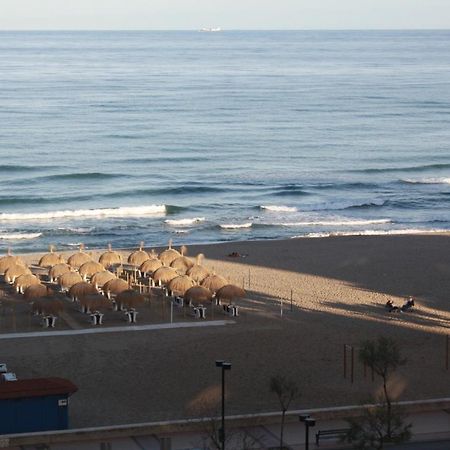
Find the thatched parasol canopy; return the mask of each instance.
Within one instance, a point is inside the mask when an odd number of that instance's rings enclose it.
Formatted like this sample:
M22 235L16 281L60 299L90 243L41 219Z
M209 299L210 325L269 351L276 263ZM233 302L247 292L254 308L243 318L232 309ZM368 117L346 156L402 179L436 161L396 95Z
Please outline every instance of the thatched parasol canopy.
M185 292L184 297L185 301L189 304L190 303L195 305L204 303L211 302L212 298L212 293L206 288L202 286L194 286L189 289Z
M118 278L110 280L106 283L103 287L104 292L108 295L112 295L110 294L116 295L130 288L128 284L125 280Z
M64 303L60 300L56 299L52 297L45 297L43 298L38 298L33 302L32 307L33 312L41 314L46 314L59 315L64 309Z
M72 272L73 270L71 266L65 263L59 263L50 268L48 273L50 281L52 282L57 279L61 276L66 273Z
M223 277L219 275L213 274L206 277L203 281L202 279L201 285L207 288L212 292L216 292L221 288L226 285L229 284L227 280Z
M105 270L104 271L98 272L92 276L91 281L90 279L91 284L92 284L98 288L103 288L104 284L113 279L118 278L112 272Z
M162 262L158 259L150 258L142 263L139 269L142 273L152 274L155 271L161 267L162 267Z
M172 248L172 240L169 240L169 244L168 249L167 249L160 253L159 258L161 261L163 265L168 266L177 258L181 256L181 253L176 250Z
M79 302L81 306L87 308L92 311L108 309L111 307L111 301L106 298L102 295L98 293L94 294L90 294L80 298Z
M178 273L182 274L186 274L187 271L194 266L194 262L191 261L188 257L184 256L179 256L171 262L170 266L175 269L176 269Z
M7 283L14 283L15 279L21 275L26 274L31 274L31 273L30 269L25 266L21 264L13 264L9 266L9 268L5 271L4 276L4 278Z
M91 284L87 282L81 281L71 286L69 290L69 295L72 299L77 300L78 300L85 296L98 293L97 289Z
M78 272L69 272L62 275L58 278L58 284L60 285L63 290L67 290L77 283L82 281L82 278Z
M208 269L206 267L196 264L185 273L189 276L196 282L199 283L205 279L210 273Z
M42 284L36 284L28 287L24 290L24 299L28 301L48 296L50 294L49 289L48 287Z
M37 284L40 284L40 280L36 276L31 274L32 273L26 273L28 274L24 274L17 277L14 282L14 286L17 292L24 293L25 289L30 286Z
M108 244L108 251L102 254L99 259L99 263L102 264L105 269L106 269L112 266L117 265L122 263L122 258L121 254L117 252L112 250L112 248L111 244Z
M136 251L132 253L128 256L128 263L135 266L141 266L143 262L149 259L151 259L150 258L149 254L145 251L144 252L143 247L144 243L142 241L140 244L139 250Z
M197 255L196 260L196 264L194 264L191 268L187 270L186 274L192 278L195 282L199 283L204 279L210 274L209 270L205 267L203 265L204 255L200 253L200 254Z
M240 298L244 298L246 294L245 290L241 288L238 286L231 284L227 284L219 289L216 293L216 297L221 300L225 299L230 301Z
M72 255L68 258L68 264L74 268L78 269L80 266L87 262L92 260L92 257L88 254L84 252L83 253L84 247L83 243L80 246L79 252L76 253Z
M0 258L0 274L2 274L3 275L10 266L18 264L26 266L26 265L21 258L17 256L13 256L11 253L11 249L8 248L8 254Z
M155 283L165 285L170 281L176 277L178 276L178 274L175 269L168 267L163 266L158 269L154 272L153 271L152 277Z
M189 276L185 275L180 275L170 281L167 286L170 291L176 295L180 295L183 296L188 289L194 286L194 282Z
M79 272L81 276L85 279L91 277L96 273L104 271L104 269L103 265L99 263L92 260L87 262L86 262L79 267Z
M116 302L123 305L128 308L134 308L138 306L143 304L145 300L144 296L138 292L132 289L128 289L119 293L116 298Z
M58 264L66 262L65 261L65 259L60 255L56 253L54 253L54 248L52 244L49 248L50 252L42 256L39 261L38 266L46 268L50 268Z

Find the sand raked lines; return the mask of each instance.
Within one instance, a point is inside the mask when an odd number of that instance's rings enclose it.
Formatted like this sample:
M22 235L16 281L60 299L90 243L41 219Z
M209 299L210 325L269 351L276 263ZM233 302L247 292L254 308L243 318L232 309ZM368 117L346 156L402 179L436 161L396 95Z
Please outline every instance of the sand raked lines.
M44 337L67 336L79 335L109 333L125 332L148 331L152 331L168 329L187 328L195 328L221 326L237 323L232 320L214 320L216 321L198 322L189 322L167 323L148 325L121 326L102 328L81 329L73 330L46 331L15 333L10 333L0 334L0 340L13 339Z

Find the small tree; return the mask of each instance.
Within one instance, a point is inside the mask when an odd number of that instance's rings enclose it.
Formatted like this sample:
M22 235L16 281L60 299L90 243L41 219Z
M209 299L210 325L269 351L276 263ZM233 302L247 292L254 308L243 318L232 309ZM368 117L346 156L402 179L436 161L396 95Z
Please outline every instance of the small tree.
M376 340L367 340L362 343L359 353L359 358L361 362L382 378L383 386L383 399L375 399L380 404L366 410L363 417L349 421L351 428L346 438L359 449L370 448L382 449L385 442L402 442L409 439L411 425L404 425L402 412L397 407L393 407L388 388L388 380L398 367L406 363L406 359L402 357L399 349L395 341L389 338L380 337Z
M294 380L282 375L277 375L270 378L270 391L276 394L278 398L281 408L282 413L281 416L280 439L280 450L284 449L283 448L283 441L285 420L285 416L288 409L291 403L295 398L299 396L299 388Z

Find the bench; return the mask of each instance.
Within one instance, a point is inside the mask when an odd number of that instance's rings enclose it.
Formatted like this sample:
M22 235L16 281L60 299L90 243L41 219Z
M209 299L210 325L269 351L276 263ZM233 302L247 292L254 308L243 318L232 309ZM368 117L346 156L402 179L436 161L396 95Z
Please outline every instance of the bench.
M341 428L343 429L339 429L319 430L316 434L316 445L319 446L319 442L320 438L330 439L342 437L346 435L350 429L346 428Z

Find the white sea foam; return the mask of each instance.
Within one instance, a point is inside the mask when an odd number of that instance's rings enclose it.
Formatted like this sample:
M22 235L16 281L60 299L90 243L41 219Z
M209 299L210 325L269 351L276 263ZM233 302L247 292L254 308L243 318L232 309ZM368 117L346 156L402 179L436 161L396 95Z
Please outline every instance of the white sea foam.
M298 208L280 205L262 205L264 206L260 206L260 208L268 211L277 212L296 212Z
M406 179L402 180L403 182L413 184L450 184L450 178L448 177L436 177L434 178L411 179Z
M394 235L403 235L435 233L446 233L450 232L450 230L442 229L400 229L396 230L372 230L350 231L338 232L340 231L330 232L326 232L308 233L304 235L299 235L291 237L293 238L316 238L338 236L371 236Z
M352 220L338 220L334 221L328 220L316 220L306 221L292 222L278 223L273 225L289 227L302 226L361 226L373 224L384 224L391 223L391 219L385 219L363 220Z
M165 205L148 205L150 206L128 207L109 208L99 209L90 209L70 210L54 211L39 213L4 213L0 214L0 221L46 220L51 219L90 217L140 217L150 215L165 213L166 209Z
M205 221L205 217L196 217L194 218L174 219L168 219L164 221L167 224L171 226L186 226L193 225L193 224Z
M0 240L26 240L35 239L41 236L43 234L41 233L4 233L0 234Z
M251 222L246 222L248 223L236 224L222 224L219 226L223 229L237 229L248 228L252 227L253 223Z

